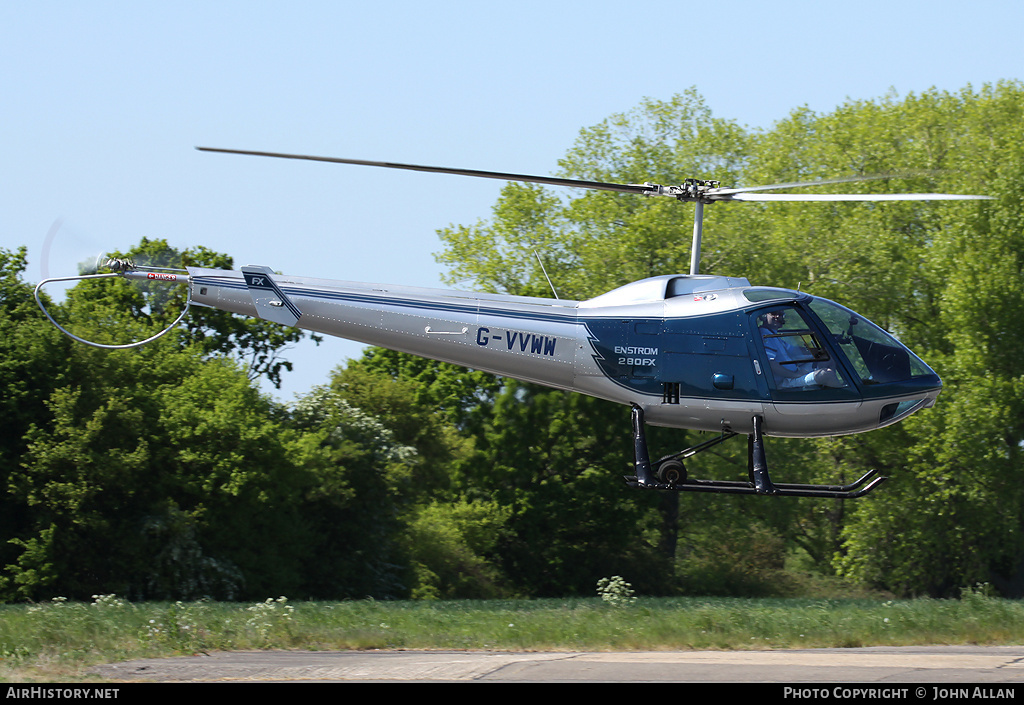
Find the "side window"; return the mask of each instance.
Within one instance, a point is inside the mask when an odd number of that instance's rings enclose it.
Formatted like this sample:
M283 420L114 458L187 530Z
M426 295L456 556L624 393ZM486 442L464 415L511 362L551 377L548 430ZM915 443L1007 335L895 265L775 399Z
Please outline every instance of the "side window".
M846 387L838 366L818 339L818 335L806 321L798 309L791 307L776 307L757 314L757 323L773 378L778 389L797 390L807 390Z

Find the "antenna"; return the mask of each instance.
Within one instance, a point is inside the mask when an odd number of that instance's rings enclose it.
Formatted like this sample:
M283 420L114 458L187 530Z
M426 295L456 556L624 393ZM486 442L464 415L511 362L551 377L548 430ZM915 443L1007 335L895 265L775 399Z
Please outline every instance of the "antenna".
M556 300L560 299L555 288L552 283L541 258L537 250L534 248L534 253L545 277L547 280Z

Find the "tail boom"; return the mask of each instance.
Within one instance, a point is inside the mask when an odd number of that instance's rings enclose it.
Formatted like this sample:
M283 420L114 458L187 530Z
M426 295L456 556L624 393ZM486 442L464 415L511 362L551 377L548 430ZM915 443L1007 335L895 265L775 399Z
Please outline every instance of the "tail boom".
M576 302L480 294L447 290L360 283L276 275L267 267L245 267L240 271L191 269L193 303L260 318L316 332L565 389L573 389L576 341L581 327L577 321Z

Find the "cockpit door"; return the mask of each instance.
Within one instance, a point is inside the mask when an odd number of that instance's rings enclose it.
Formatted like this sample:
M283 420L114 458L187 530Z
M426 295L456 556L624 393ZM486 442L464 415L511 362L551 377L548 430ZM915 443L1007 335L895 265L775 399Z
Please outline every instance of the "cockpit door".
M788 303L757 309L750 314L758 352L761 372L766 378L773 402L808 403L838 401L847 402L859 400L860 394L846 363L831 343L827 332L822 329L796 304Z

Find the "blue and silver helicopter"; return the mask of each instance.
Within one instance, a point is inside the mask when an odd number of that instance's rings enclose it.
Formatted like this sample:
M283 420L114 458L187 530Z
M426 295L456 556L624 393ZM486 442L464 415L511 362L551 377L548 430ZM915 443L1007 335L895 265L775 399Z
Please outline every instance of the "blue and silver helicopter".
M690 179L679 185L625 184L338 158L200 147L203 151L393 168L675 198L696 205L690 273L645 278L584 301L527 297L278 275L268 266L243 266L240 271L197 268L175 271L138 266L126 260L109 260L107 275L188 285L188 304L210 307L621 403L631 407L635 475L625 477L629 487L662 490L851 499L867 494L886 479L873 470L849 485L783 484L770 479L764 437L823 437L864 432L893 424L934 403L943 386L938 374L896 338L856 313L832 301L788 289L752 285L744 278L698 274L704 206L729 201L983 200L985 196L942 194L826 194L776 193L779 189L858 181L861 177L727 189L718 182ZM684 460L740 434L748 438L748 481L701 480L688 477ZM652 461L647 448L645 424L717 433L706 442Z

